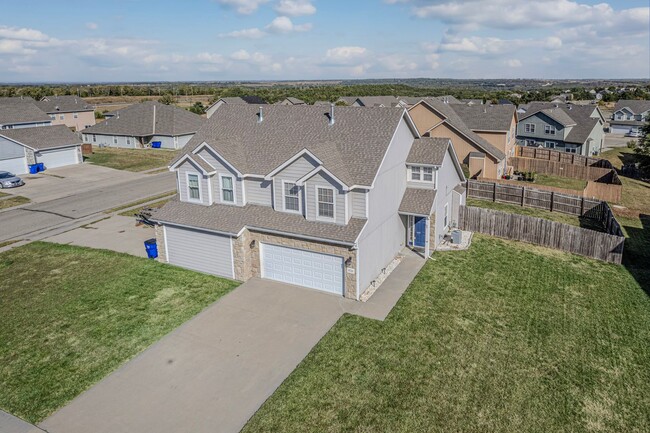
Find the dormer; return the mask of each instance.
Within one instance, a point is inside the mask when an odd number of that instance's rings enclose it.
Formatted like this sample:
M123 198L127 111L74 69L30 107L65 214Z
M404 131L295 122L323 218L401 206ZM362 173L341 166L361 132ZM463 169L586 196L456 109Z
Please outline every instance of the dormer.
M452 145L450 138L438 138L424 137L414 140L412 145L406 163L407 186L415 188L436 189L438 184L439 170L443 163L448 147Z

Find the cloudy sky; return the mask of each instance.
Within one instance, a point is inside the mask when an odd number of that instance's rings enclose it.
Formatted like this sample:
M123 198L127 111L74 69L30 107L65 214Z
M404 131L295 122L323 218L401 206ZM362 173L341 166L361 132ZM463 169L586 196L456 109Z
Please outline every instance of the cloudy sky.
M472 78L650 78L650 10L647 0L611 0L604 2L585 0L158 0L57 1L26 0L4 2L0 22L0 82L210 80L317 79L421 77Z

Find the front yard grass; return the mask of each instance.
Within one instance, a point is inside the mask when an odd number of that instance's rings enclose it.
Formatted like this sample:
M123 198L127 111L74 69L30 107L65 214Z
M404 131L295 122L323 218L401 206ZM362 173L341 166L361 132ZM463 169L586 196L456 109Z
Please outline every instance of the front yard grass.
M9 208L17 206L28 203L32 200L23 196L11 196L11 197L0 199L0 210Z
M94 164L116 169L137 172L168 166L171 161L178 153L178 151L158 149L134 149L112 148L103 148L93 147L93 153L84 160Z
M470 250L433 254L384 323L351 315L344 315L246 425L243 432L516 432L650 432L650 299L624 267L524 244L475 235Z
M239 283L161 264L155 261L109 251L39 242L35 242L0 254L0 408L31 422L38 422L68 402L112 371L235 287Z

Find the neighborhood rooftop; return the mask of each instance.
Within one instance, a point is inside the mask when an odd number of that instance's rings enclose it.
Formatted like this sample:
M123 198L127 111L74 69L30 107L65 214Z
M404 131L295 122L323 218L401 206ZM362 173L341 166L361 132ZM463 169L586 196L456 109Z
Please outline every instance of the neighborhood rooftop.
M51 118L42 110L35 105L35 101L31 98L22 98L17 97L13 98L0 98L0 124L34 123L35 122L50 122Z
M639 114L644 112L650 110L650 100L620 100L615 104L614 112L618 111L624 108L628 108L635 114Z
M36 150L50 149L67 146L81 144L82 142L77 135L70 131L68 127L64 125L56 125L54 126L49 126L29 128L21 128L0 130L0 135Z
M514 105L505 104L501 105L492 105L488 104L480 105L454 104L452 107L456 113L469 128L475 131L509 131L512 125L513 115L515 115L516 109Z
M400 204L399 212L404 214L426 216L431 214L436 195L436 189L412 188L407 188Z
M330 122L330 107L314 106L293 106L271 105L260 108L256 106L223 105L206 123L188 143L185 154L191 155L192 151L205 142L230 164L243 174L266 175L303 150L307 150L316 158L334 175L349 186L358 185L371 186L396 127L406 114L404 108L375 108L359 109L355 107L334 107L334 123ZM183 157L182 153L171 165Z
M584 143L600 120L605 120L600 117L591 117L597 107L589 105L557 104L551 103L536 102L529 104L527 112L521 115L520 121L530 117L536 113L540 112L566 127L572 127L564 141L571 143L576 143L580 144Z
M204 122L203 118L182 108L151 101L146 101L114 112L115 116L91 127L85 129L83 133L94 134L103 134L137 136L138 137L154 135L177 136L196 132Z
M410 164L424 164L428 165L441 166L447 151L451 143L449 138L440 138L422 137L422 138L414 140L406 162Z
M42 100L35 103L39 108L47 113L67 112L90 111L94 111L94 107L75 95L66 95L62 96L49 96L42 99Z

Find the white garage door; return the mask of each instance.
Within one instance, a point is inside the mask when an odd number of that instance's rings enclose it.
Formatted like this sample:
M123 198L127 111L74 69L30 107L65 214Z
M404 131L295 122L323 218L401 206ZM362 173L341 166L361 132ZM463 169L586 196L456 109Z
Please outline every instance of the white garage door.
M19 158L14 158L10 159L0 160L0 171L6 171L10 172L14 174L24 174L28 172L27 167L26 160L24 156Z
M36 161L44 164L46 169L49 169L78 163L77 162L77 148L75 147L60 149L46 151L44 150L36 154Z
M631 131L631 127L625 126L615 125L617 126L611 126L610 131L613 134L625 134Z
M164 227L168 259L169 263L190 269L215 275L233 278L233 263L231 239L230 237L193 229L179 228L168 225Z
M262 278L265 278L343 295L344 282L343 277L343 257L330 255L269 244L261 244L262 268Z

